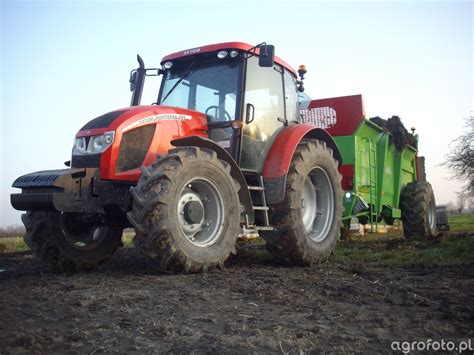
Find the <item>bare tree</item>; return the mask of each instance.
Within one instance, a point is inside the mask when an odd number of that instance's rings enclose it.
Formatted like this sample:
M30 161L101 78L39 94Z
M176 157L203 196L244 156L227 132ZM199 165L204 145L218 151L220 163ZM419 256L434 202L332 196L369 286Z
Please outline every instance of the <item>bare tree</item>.
M463 190L458 193L458 199L463 201L463 205L466 203L471 203L474 198L474 117L472 114L470 117L465 119L465 130L461 135L450 143L450 152L446 155L446 159L443 165L447 166L452 172L454 178L464 183Z

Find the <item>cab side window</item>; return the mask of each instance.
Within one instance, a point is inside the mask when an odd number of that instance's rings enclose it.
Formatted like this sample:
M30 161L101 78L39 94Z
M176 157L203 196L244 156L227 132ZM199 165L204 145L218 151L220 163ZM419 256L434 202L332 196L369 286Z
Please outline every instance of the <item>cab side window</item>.
M285 110L283 84L283 69L278 65L268 68L258 66L258 57L255 56L248 59L247 64L245 96L245 108L248 109L248 104L252 104L254 120L250 123L244 125L242 139L242 146L240 164L243 170L255 172L261 172L268 152L276 136L283 127L283 123L285 116Z
M298 122L298 112L299 114L298 97L296 87L296 77L289 72L289 71L285 69L284 74L285 99L286 101L286 120L289 122Z

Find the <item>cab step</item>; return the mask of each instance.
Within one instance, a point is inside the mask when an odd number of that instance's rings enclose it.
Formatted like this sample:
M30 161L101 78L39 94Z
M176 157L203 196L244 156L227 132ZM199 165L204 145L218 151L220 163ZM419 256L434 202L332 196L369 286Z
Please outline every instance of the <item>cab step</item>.
M270 226L268 213L269 209L266 203L265 190L263 177L259 175L258 181L260 185L254 186L248 186L250 191L255 191L256 193L252 195L252 199L259 197L258 202L262 205L256 205L254 200L253 210L257 213L263 213L263 226L256 226L258 225L251 226L247 225L247 228L252 228L258 231L260 230L269 231L275 230L272 226Z

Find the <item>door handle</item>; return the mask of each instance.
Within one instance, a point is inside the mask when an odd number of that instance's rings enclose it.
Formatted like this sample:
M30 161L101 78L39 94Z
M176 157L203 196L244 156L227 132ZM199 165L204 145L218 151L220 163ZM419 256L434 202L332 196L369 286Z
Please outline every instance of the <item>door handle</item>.
M247 103L246 108L246 118L245 120L246 124L253 122L254 118L255 108L253 104Z

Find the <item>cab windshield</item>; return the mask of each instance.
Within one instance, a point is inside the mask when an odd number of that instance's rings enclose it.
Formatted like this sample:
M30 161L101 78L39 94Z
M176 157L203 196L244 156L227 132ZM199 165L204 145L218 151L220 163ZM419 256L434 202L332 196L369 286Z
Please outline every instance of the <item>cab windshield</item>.
M214 56L210 59L200 56L188 61L175 61L172 67L165 72L160 92L159 105L179 107L198 111L207 114L209 123L231 121L236 119L239 115L238 110L241 91L241 84L243 61L240 57L219 59Z

